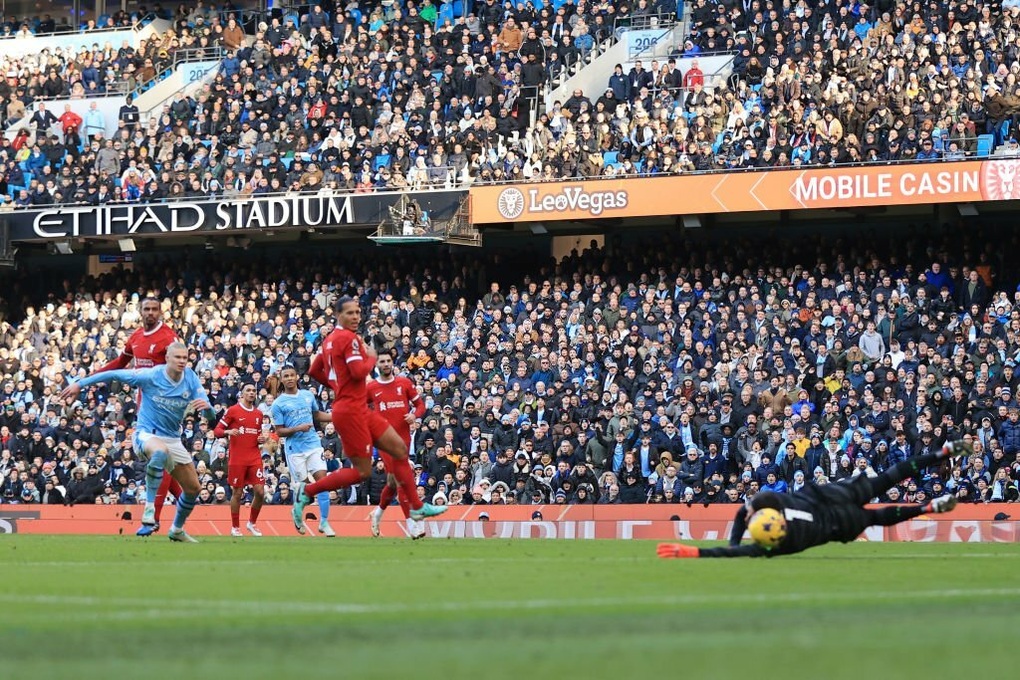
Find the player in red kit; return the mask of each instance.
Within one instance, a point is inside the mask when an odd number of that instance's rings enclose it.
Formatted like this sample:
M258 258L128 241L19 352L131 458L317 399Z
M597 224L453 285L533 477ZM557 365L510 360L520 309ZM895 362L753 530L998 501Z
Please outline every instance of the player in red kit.
M378 378L369 382L367 388L369 403L373 409L385 418L409 448L411 440L412 427L425 413L425 405L412 381L405 376L395 375L392 357L388 354L381 354L377 360ZM379 504L371 513L372 536L379 536L382 514L396 496L407 523L409 534L414 540L424 536L424 529L410 515L410 503L403 489L399 488L392 471L396 463L389 454L379 451L387 472L387 484L381 494Z
M391 471L411 504L411 517L416 521L445 512L446 507L424 503L418 498L413 471L408 462L408 447L387 420L379 413L368 409L366 380L376 365L377 353L358 336L357 331L361 323L361 308L357 300L344 296L337 304L339 326L324 340L321 352L315 356L308 374L315 380L332 388L334 392L334 402L331 415L345 454L352 462L354 468L342 468L311 484L297 484L292 514L295 526L300 532L304 524L304 509L319 492L348 487L370 479L373 446L390 455L394 463Z
M246 525L248 532L257 537L263 536L256 525L264 500L264 474L261 455L261 445L268 439L263 430L264 414L255 407L257 392L254 384L248 382L242 386L238 403L229 408L214 429L216 438L229 437L227 478L232 491L230 503L232 528L230 535L241 538L240 524L240 506L245 487L253 486L253 497L249 520Z
M178 340L174 331L164 323L160 302L154 298L149 297L142 300L140 308L142 327L135 330L126 342L121 354L94 373L99 373L131 367L136 369L147 368L159 365L165 365L167 348ZM149 525L143 523L136 533L139 536L148 536L158 531L161 513L166 497L170 493L176 498L180 498L182 491L179 483L169 474L164 474L155 502L155 524Z

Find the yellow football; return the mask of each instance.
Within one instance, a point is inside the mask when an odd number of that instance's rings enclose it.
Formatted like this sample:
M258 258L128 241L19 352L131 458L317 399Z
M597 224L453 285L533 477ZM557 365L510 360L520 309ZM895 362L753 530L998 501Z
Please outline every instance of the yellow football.
M752 540L761 547L768 549L772 549L778 546L786 536L787 530L786 520L780 511L770 508L765 508L754 513L749 522L748 527Z

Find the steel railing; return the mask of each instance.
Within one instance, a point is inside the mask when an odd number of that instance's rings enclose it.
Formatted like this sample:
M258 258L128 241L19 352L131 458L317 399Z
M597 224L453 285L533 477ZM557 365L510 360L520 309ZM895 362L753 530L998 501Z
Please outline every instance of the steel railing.
M472 177L467 181L461 181L451 167L448 176L441 181L423 182L419 186L358 188L352 189L330 189L320 186L299 191L297 196L325 195L342 197L368 193L381 193L396 194L408 192L423 192L465 191L474 185L505 185L604 180L635 179L676 175L714 175L735 173L822 169L829 167L845 168L914 165L926 163L949 164L983 158L994 159L1000 156L979 156L977 152L965 152L958 158L941 158L925 160L911 159L866 161L796 166L792 164L739 168L716 168L704 170L684 170L666 173L639 171L610 177L603 175L581 175L544 180L540 178L523 178L516 180L485 181L477 177ZM143 197L135 201L122 200L104 205L161 204L186 201L196 203L221 201L225 199L257 199L293 197L294 191L254 194L231 190L214 195L169 197L153 200ZM15 206L17 211L48 210L62 206L74 206L87 207L88 203L64 203L41 206Z
M136 20L131 26L118 26L85 30L73 26L69 26L70 30L66 31L55 31L51 33L33 33L31 37L45 37L55 35L64 35L76 33L86 34L90 36L96 36L105 33L110 33L118 31L134 30L135 31L139 30L149 23L158 18L158 16L151 12ZM0 40L19 39L15 33L10 35L0 36ZM18 30L20 30L20 26L29 22L20 22Z

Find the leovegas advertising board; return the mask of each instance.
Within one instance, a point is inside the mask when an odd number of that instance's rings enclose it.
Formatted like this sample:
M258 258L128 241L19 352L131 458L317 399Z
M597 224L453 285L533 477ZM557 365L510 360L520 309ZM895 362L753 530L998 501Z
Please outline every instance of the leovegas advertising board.
M729 536L736 506L623 506L454 506L444 515L426 522L427 536L434 538L562 539L722 540ZM133 536L141 510L140 506L26 506L0 506L0 534L85 534ZM872 541L957 542L1020 542L1020 520L995 521L995 514L1013 506L963 506L949 515L924 517L891 528L873 527L862 538ZM188 522L188 531L199 536L229 536L230 527L228 507L198 506ZM334 507L330 516L330 523L341 537L369 537L368 507ZM288 507L264 507L258 524L266 536L296 537ZM407 531L397 508L389 511L381 529L384 537L405 537ZM317 536L312 531L306 538Z
M934 162L898 165L847 167L804 170L779 170L603 180L477 186L470 189L472 222L476 224L643 217L670 215L815 209L1020 199L1020 158L988 161Z

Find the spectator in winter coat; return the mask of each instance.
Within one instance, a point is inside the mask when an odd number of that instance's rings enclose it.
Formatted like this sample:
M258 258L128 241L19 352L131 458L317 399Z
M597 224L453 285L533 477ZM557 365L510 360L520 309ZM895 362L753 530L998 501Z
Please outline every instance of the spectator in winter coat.
M622 503L629 504L636 504L645 503L647 499L647 488L644 482L644 478L640 476L640 471L637 467L633 467L622 472L621 477L622 486L620 489L620 498Z
M502 482L509 487L513 484L514 476L514 465L509 458L507 450L497 451L496 462L492 467L488 479L493 483Z
M1009 410L1009 415L999 428L999 442L1008 459L1013 459L1017 453L1020 453L1020 411L1015 407Z
M690 446L687 450L685 459L682 461L678 474L683 483L688 486L693 486L702 484L705 478L705 469L700 452L696 447Z
M886 352L886 347L884 339L876 331L875 322L868 320L866 329L859 339L858 346L864 354L869 362L874 363L880 360Z

